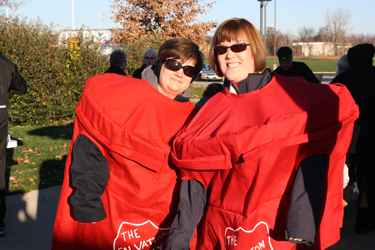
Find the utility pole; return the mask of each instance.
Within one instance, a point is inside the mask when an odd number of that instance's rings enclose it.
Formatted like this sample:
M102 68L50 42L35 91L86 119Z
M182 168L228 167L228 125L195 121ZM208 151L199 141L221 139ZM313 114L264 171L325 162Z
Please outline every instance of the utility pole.
M72 30L74 30L74 0L72 0Z

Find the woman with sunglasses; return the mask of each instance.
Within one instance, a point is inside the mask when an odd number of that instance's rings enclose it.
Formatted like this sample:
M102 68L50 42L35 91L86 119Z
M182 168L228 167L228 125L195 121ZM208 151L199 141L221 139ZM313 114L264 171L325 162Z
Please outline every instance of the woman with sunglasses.
M143 64L141 67L134 71L132 76L135 78L141 79L141 75L144 69L156 63L157 59L157 51L153 49L149 49L145 51L143 55Z
M266 66L266 57L263 42L256 28L245 19L233 18L222 23L215 32L211 45L209 58L211 66L218 76L224 76L227 81L225 89L214 96L204 105L190 123L177 134L174 140L172 154L172 162L181 170L182 178L178 211L170 230L166 249L187 249L196 229L197 231L197 249L275 249L290 250L313 245L313 249L325 249L339 240L343 213L342 198L342 178L346 152L349 144L354 122L358 115L358 108L347 89L341 85L328 86L316 84L272 74Z
M203 65L202 54L196 44L186 38L176 38L166 41L159 49L156 74L159 80L153 85L146 81L115 74L105 74L92 77L86 81L83 93L76 107L76 117L71 147L66 163L66 169L54 228L52 249L78 250L87 249L97 250L108 249L162 249L165 245L167 233L177 208L178 200L178 192L180 184L178 171L170 161L171 140L183 125L189 121L195 112L195 107L188 98L182 96Z

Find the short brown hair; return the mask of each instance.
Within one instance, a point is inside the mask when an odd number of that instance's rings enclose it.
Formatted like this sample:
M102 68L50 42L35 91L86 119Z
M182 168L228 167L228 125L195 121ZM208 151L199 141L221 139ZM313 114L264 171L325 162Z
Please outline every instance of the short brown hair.
M195 61L195 66L194 66L197 70L197 74L192 80L192 81L198 76L199 72L202 68L203 64L203 53L199 50L199 46L190 40L185 38L174 38L164 42L161 46L158 53L157 71L156 71L158 78L160 73L162 62L169 58L176 59L180 59L182 63L191 60Z
M209 61L211 66L215 71L218 76L224 76L218 64L217 59L217 55L215 50L215 46L225 41L237 40L238 42L242 38L247 38L253 53L254 57L254 67L255 72L262 72L266 67L266 54L264 44L261 38L257 29L250 22L245 19L241 18L233 18L225 21L216 29L211 45L209 55Z

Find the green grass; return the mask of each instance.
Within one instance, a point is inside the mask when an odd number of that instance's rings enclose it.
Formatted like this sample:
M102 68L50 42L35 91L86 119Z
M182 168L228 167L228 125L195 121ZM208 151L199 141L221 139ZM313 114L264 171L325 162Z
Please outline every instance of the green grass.
M307 60L300 60L296 59L293 61L302 62L303 62L308 65L310 69L314 72L335 72L336 70L337 61L335 60L313 60L315 59ZM273 67L274 60L268 59L267 62L267 67L271 69L272 71ZM277 59L276 60L277 68L279 65L279 63Z
M8 129L12 139L17 139L18 143L18 147L11 149L7 149L7 156L6 163L10 168L6 168L6 176L9 181L8 186L8 193L12 194L19 193L23 193L32 190L41 189L62 184L65 163L71 140L73 131L73 123L65 125L47 126L46 127L38 126L24 126L10 127Z
M206 86L205 86L199 85L201 86L191 87L191 92L190 99L198 99L202 98L202 95L206 88Z

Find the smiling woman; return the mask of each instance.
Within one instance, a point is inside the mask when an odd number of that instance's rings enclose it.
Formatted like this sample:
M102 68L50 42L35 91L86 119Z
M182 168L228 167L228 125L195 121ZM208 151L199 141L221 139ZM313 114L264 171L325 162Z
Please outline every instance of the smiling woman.
M172 161L181 171L182 179L178 212L172 224L167 243L166 250L177 249L188 249L195 232L198 238L197 249L228 249L229 244L241 249L247 249L251 246L261 246L268 249L299 250L298 244L314 245L314 249L325 249L339 240L343 212L342 201L342 177L346 151L350 142L354 121L358 116L358 108L348 90L342 85L323 85L272 74L266 66L265 48L258 31L251 23L244 19L233 18L223 22L215 32L210 49L210 63L217 75L226 77L225 89L212 97L203 106L196 115L176 136L173 144Z
M150 66L143 71L142 80L112 73L107 73L89 78L86 82L84 90L76 108L76 117L70 152L66 162L63 185L53 233L53 250L64 249L76 250L85 249L126 249L141 245L143 249L158 249L165 245L166 233L177 210L178 199L176 190L178 190L180 181L174 165L170 161L171 140L184 124L188 123L195 113L195 106L189 101L188 88L202 66L202 54L196 44L186 38L176 38L164 42L159 51L157 64Z

